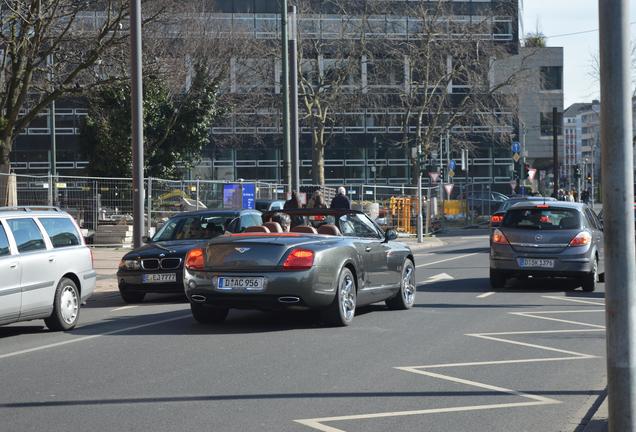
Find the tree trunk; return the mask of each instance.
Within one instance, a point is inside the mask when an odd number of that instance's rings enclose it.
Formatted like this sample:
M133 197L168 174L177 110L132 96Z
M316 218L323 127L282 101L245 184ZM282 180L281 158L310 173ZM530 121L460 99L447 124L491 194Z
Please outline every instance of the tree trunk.
M325 182L324 165L324 144L318 140L317 132L315 130L312 134L312 151L313 155L312 160L312 173L313 183L317 185L324 186Z
M9 157L12 147L13 140L12 136L8 135L3 138L0 142L0 206L7 206L11 204L9 201L10 196L9 191L10 158Z

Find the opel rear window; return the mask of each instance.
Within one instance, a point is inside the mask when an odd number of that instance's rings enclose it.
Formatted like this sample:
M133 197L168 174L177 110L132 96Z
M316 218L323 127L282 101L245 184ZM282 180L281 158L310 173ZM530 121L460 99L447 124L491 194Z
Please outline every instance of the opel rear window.
M501 226L505 228L544 230L567 230L580 228L581 224L580 213L576 210L572 209L548 208L513 209L508 211L505 216Z

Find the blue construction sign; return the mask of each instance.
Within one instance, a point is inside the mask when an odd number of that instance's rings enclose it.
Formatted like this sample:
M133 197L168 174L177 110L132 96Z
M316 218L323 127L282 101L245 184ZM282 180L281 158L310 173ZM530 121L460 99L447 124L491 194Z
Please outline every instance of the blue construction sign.
M521 146L519 142L515 141L513 141L511 147L512 153L520 153L521 149Z
M456 163L455 160L450 160L449 164L448 165L449 170L454 171L455 171L456 167Z

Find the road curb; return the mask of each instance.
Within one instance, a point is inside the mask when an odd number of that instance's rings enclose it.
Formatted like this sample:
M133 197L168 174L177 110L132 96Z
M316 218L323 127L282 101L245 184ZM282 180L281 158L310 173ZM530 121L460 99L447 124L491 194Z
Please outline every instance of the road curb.
M428 237L423 239L423 243L417 243L417 240L411 241L404 241L402 240L404 244L408 245L412 251L417 251L423 249L427 249L436 247L440 247L446 245L446 243L438 238L434 237Z

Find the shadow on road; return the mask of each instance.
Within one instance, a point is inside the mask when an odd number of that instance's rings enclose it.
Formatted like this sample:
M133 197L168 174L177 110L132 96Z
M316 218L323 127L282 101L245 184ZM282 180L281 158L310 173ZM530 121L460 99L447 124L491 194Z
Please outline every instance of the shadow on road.
M465 396L469 397L490 396L500 398L503 393L496 391L429 391L427 392L346 392L324 393L320 392L312 393L277 393L221 395L203 395L129 398L76 400L35 401L15 402L0 404L0 409L32 408L45 407L116 405L163 403L186 403L224 401L259 400L319 399L376 398L380 397L393 398L453 397ZM600 391L574 390L539 391L529 390L520 390L522 393L554 397L561 396L574 396L596 394L600 394Z
M494 290L490 287L489 278L465 278L422 284L417 287L417 292L449 292L480 293L493 291L497 292L524 293L563 293L569 297L579 297L604 298L604 293L600 292L584 292L579 289L580 285L576 280L566 279L557 279L529 278L524 280L515 278L509 279L504 289Z

